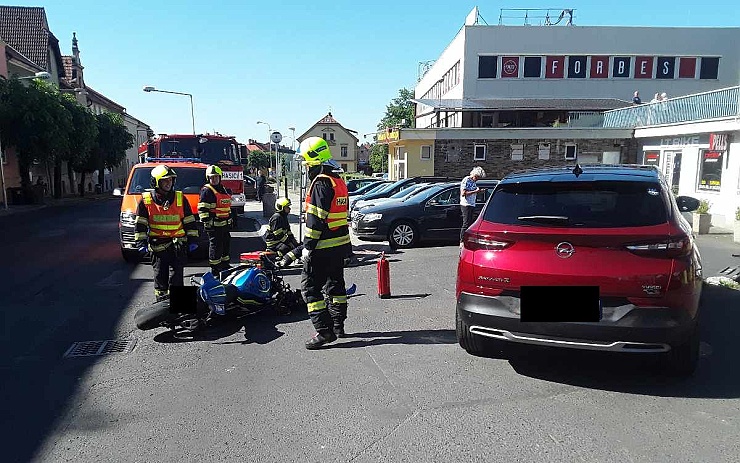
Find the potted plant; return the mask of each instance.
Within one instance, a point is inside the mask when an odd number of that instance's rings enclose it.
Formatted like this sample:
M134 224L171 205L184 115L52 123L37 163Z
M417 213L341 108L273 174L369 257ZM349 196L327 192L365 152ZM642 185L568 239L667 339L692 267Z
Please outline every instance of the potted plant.
M710 204L707 200L701 200L699 206L693 213L693 218L692 223L693 231L698 234L708 234L711 224L711 214L709 214Z
M740 243L740 207L738 207L735 212L734 231L733 238L734 242L739 243Z

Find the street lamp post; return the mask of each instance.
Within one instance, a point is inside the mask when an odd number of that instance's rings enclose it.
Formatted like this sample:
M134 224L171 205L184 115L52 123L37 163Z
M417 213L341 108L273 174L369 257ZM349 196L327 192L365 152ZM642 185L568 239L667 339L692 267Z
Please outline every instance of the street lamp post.
M144 86L142 91L149 92L157 92L173 94L188 96L190 99L191 111L192 125L193 135L196 135L195 127L194 114L193 98L192 94L188 93L172 91L163 90L157 89L152 86Z
M271 139L270 137L272 132L270 124L266 122L261 121L257 121L257 124L263 124L268 126L268 135L267 139L268 145L268 160L272 161L271 160L272 152L272 144ZM269 164L268 166L268 177L269 175ZM276 171L277 169L277 164L276 166Z

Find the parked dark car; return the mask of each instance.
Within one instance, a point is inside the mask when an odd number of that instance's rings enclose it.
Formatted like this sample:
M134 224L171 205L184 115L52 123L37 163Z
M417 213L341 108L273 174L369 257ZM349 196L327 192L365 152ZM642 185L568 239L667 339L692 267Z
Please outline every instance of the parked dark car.
M506 176L495 188L481 215L465 232L458 266L456 323L458 343L469 353L481 354L493 344L512 343L641 355L661 355L669 372L680 375L691 375L697 363L699 348L698 317L702 283L702 266L691 228L680 212L696 210L700 201L689 197L675 197L659 172L646 166L577 166L573 168L545 168Z
M352 192L348 192L350 197L357 196L361 196L372 191L379 190L382 186L387 185L394 182L388 181L380 181L366 185Z
M347 180L346 183L349 192L351 193L367 185L377 183L383 179L369 177L367 178L358 178Z
M355 204L359 199L366 200L373 200L383 198L388 198L402 190L419 183L427 183L448 182L456 179L445 177L423 176L418 176L399 180L388 185L384 188L370 193L365 193L361 198L356 196L351 198L349 206L350 214Z
M462 223L460 203L460 183L456 181L434 184L416 194L399 201L390 201L357 211L354 215L351 225L352 231L359 239L369 241L381 241L388 240L391 248L406 248L414 246L421 240L441 240L458 242ZM476 202L475 217L481 211L485 202L498 181L494 180L478 180L478 187L487 189L477 195Z

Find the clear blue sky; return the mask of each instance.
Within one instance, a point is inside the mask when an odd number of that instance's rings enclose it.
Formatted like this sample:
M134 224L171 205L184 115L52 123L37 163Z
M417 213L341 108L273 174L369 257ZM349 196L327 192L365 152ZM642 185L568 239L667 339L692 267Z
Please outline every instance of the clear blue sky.
M127 108L127 112L149 124L158 133L191 132L190 107L188 97L141 91L144 85L194 94L196 128L197 132L215 131L236 136L241 142L251 138L265 141L268 127L255 123L262 119L284 134L285 144L290 144L292 126L299 136L330 110L343 126L358 131L361 143L365 134L374 131L389 102L402 87L414 88L419 62L436 59L458 31L470 10L478 4L482 18L489 24L497 24L500 7L552 7L575 8L575 25L740 26L740 1L734 0L650 0L538 2L494 2L439 1L337 0L325 2L283 0L211 1L126 0L122 1L79 0L28 1L10 0L5 4L45 7L51 30L59 40L63 55L71 54L72 31L77 34L87 84Z

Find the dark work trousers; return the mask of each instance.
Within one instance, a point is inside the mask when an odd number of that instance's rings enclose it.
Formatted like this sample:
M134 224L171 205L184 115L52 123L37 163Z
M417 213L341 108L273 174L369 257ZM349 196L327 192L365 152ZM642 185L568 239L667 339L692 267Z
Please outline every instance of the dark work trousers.
M462 221L462 226L460 234L460 242L462 242L464 233L467 228L472 224L473 220L474 206L465 206L461 205Z
M216 277L220 271L228 269L230 260L230 237L229 226L215 227L206 231L209 241L209 263L212 272Z
M308 306L310 318L317 332L324 336L331 335L333 327L342 328L347 317L347 300L344 273L344 262L347 252L344 246L315 250L311 253L309 258L304 261L301 277L301 288L304 299Z
M298 257L300 257L303 246L299 244L295 238L292 239L288 238L285 242L279 243L273 246L269 249L276 252L280 258L288 253L295 250L293 260Z
M154 272L154 278L155 294L158 297L168 294L170 286L184 286L184 268L187 262L187 255L185 245L177 245L173 244L164 250L159 252L152 252L152 264Z

